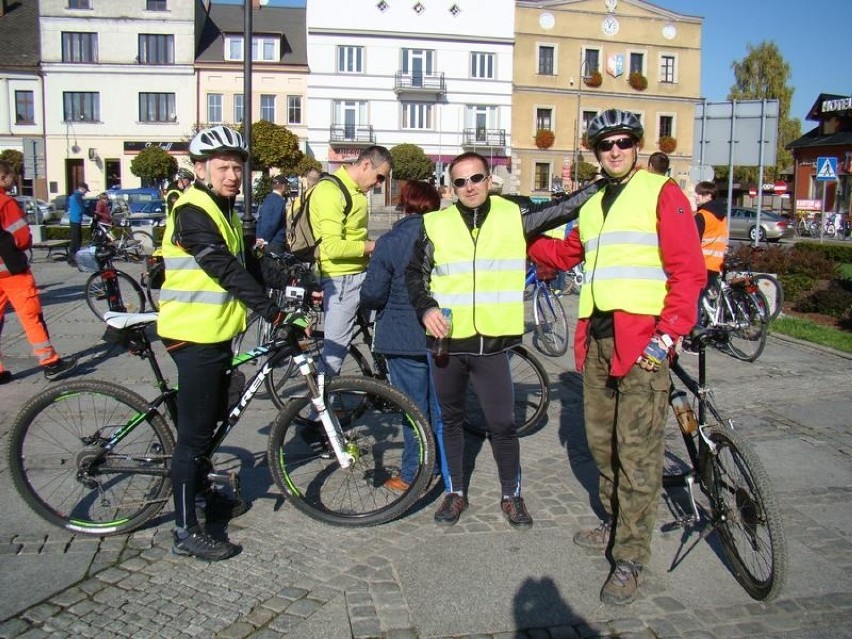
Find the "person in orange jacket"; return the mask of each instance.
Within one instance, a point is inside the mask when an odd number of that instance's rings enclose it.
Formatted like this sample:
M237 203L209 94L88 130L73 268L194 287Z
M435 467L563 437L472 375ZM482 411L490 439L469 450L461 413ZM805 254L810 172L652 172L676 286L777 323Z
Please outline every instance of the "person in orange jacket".
M0 335L2 331L7 302L12 304L25 331L28 340L48 380L53 380L74 369L77 362L77 357L61 358L51 344L43 315L37 287L29 265L26 252L32 244L32 239L25 215L14 198L5 193L15 183L16 175L12 165L0 159ZM0 384L6 384L12 380L12 372L5 370L0 360Z

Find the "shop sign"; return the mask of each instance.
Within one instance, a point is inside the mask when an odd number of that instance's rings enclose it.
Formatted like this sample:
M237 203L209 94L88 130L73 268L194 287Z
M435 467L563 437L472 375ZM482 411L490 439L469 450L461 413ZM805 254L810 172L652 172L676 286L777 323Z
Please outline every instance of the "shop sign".
M821 211L821 200L817 199L796 199L796 210L805 211Z
M138 153L151 146L158 146L168 152L188 152L189 146L189 142L185 141L125 141L123 145L125 153Z

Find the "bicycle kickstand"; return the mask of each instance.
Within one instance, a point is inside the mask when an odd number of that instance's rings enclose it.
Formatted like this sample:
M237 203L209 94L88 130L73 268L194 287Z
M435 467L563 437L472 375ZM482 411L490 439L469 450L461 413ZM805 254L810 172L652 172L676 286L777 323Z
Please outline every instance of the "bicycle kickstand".
M673 521L660 527L662 532L668 532L678 529L689 529L699 523L700 519L694 495L695 479L694 474L689 474L684 479L689 499L689 503L691 514L678 517Z

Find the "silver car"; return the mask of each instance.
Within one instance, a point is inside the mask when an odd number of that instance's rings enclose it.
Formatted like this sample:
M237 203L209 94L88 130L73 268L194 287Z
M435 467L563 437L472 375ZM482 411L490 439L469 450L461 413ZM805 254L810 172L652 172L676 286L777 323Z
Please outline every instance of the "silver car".
M788 219L778 214L762 210L760 217L759 241L778 241L783 238L794 237L795 229ZM729 232L731 238L755 240L758 233L756 225L756 209L733 207L729 222Z
M56 210L52 205L43 200L24 195L15 196L15 198L27 217L28 224L37 225L58 221L61 216L61 212Z

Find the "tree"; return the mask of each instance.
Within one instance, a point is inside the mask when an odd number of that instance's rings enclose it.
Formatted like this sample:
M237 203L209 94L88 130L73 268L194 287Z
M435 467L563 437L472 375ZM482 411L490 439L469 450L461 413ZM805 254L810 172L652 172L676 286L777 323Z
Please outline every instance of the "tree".
M131 162L130 167L132 173L143 180L143 185L159 184L170 179L176 174L178 166L176 159L158 145L153 144L142 150Z
M299 147L299 138L285 127L265 120L262 120L252 124L251 154L252 158L252 170L261 171L267 177L271 168L276 168L282 173L289 175L297 175L305 156Z
M397 145L390 149L393 160L393 178L401 180L423 180L431 176L434 170L434 166L432 162L420 147L413 144L406 143Z
M585 184L593 180L597 173L598 169L595 165L585 161L581 158L578 158L577 165L577 171L580 184ZM574 179L574 170L572 165L571 174L572 179Z
M779 124L776 166L765 168L764 179L768 181L774 180L784 168L792 163L792 154L784 147L801 135L801 121L797 118L790 119L790 109L794 88L790 86L790 68L775 43L770 41L755 46L747 44L747 56L740 61L731 63L735 78L727 99L777 99L779 103ZM758 169L754 167L735 167L734 175L739 181L756 182ZM727 174L727 170L721 171L721 167L717 167L717 174Z

